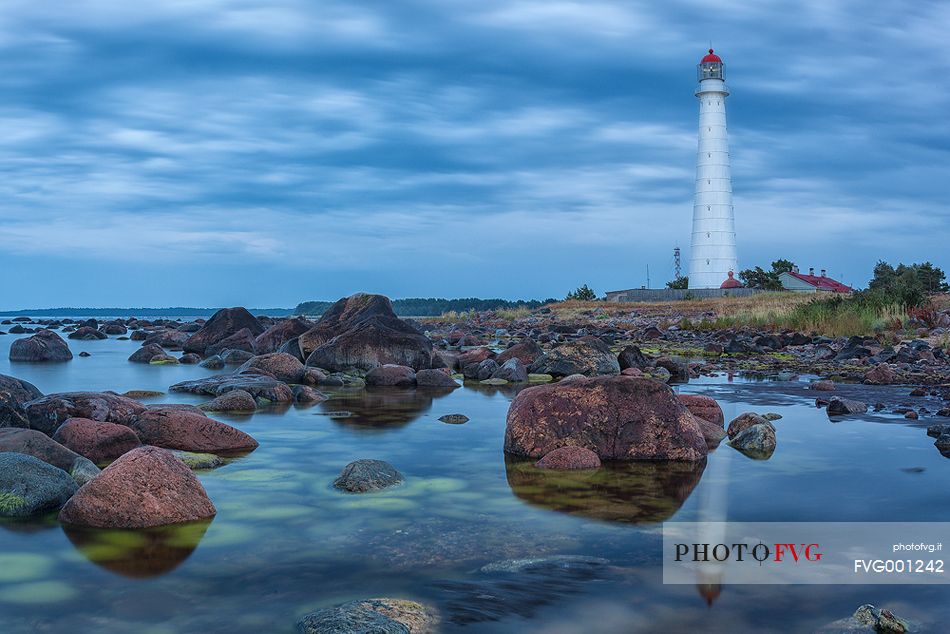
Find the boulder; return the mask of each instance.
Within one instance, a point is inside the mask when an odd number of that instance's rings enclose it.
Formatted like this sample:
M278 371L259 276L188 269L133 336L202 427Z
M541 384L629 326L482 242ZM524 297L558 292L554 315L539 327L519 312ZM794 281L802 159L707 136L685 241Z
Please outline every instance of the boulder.
M168 409L152 409L140 414L131 426L143 443L169 449L177 449L193 452L222 454L226 455L246 452L255 449L258 445L257 441L244 432L203 415L188 411Z
M828 416L840 416L866 413L868 409L866 404L856 400L833 397L828 403L826 411Z
M670 373L670 380L677 382L688 382L689 378L689 367L687 362L682 359L677 359L667 356L661 356L655 360L654 364L655 368L664 368Z
M566 470L596 469L601 466L601 462L596 453L583 447L571 446L566 446L550 451L534 465L543 469Z
M56 510L62 507L78 489L77 483L66 472L30 455L12 452L2 452L0 456L0 517L15 518L25 518Z
M220 309L196 332L189 337L183 346L184 351L200 354L212 354L216 352L207 352L207 349L243 331L250 335L250 342L246 350L253 351L254 339L263 333L264 329L260 322L244 308L240 307Z
M365 378L366 386L371 387L399 387L410 388L416 386L416 372L410 367L391 364L387 364L372 369L366 374Z
M201 357L194 353L184 353L178 360L180 364L189 364L187 365L199 364L201 361Z
M293 394L291 389L288 385L269 376L257 374L220 374L201 379L183 382L173 385L168 389L173 392L185 392L215 397L237 389L243 390L249 393L261 404L270 404L289 403L293 402Z
M556 377L562 377L574 374L581 374L587 376L610 375L616 375L620 373L619 363L606 344L598 338L589 336L559 346L541 357L530 368L530 372L549 374Z
M379 460L362 459L350 463L344 468L340 475L334 482L334 487L352 493L362 493L375 491L401 484L404 478L400 472L387 462Z
M42 392L32 384L24 380L9 376L0 374L0 393L6 393L12 402L22 403L42 396Z
M300 383L304 381L306 369L302 362L290 354L276 352L255 356L245 362L236 372L241 373L253 368L262 370L279 381L287 383Z
M889 385L899 382L899 377L893 368L886 363L879 363L866 373L864 377L864 383L872 385Z
M506 361L491 374L491 379L501 379L513 383L522 383L528 381L528 374L527 369L519 357L512 357Z
M427 369L416 372L416 383L419 388L447 388L454 389L460 387L458 383L445 371L441 369Z
M87 326L83 326L68 334L68 339L79 340L97 340L106 339L107 335L93 327Z
M154 357L166 357L168 356L164 349L157 344L145 344L133 353L128 359L128 361L136 363L149 363Z
M199 409L210 412L253 412L257 410L257 404L255 399L248 391L237 389L225 393L209 402L198 405Z
M177 330L172 330L165 329L150 333L143 339L143 345L158 345L167 350L181 350L190 337L188 333ZM133 332L132 340L138 340Z
M287 342L295 339L313 327L313 323L302 317L279 321L254 339L254 350L256 354L261 355L276 352Z
M0 430L0 452L14 452L32 456L68 473L81 486L99 474L99 469L89 460L37 430L8 428Z
M770 422L755 424L745 428L728 441L732 447L755 459L768 459L773 453L776 447L775 428Z
M211 369L215 370L224 368L225 364L222 358L218 355L212 355L203 361L199 362L199 366L207 369ZM190 354L195 354L193 353L187 353Z
M602 459L631 460L701 460L707 455L707 446L702 432L695 418L666 385L648 378L614 377L581 378L525 389L516 396L509 408L504 448L508 453L539 458L561 446L580 446L592 450Z
M527 338L520 342L510 347L497 356L496 361L501 365L511 359L518 358L525 367L531 366L543 353L539 345L532 340Z
M809 388L816 391L833 391L836 389L833 381L827 380L818 380L810 383Z
M497 356L495 352L489 348L485 347L480 347L465 352L458 355L455 360L455 367L461 370L470 365L477 365L488 359L493 359Z
M416 370L432 368L434 355L431 342L408 323L398 318L393 311L389 299L380 295L358 294L337 301L322 317L315 326L299 337L299 344L308 366L323 368L331 372L358 370L370 370L381 365L392 364L407 366Z
M254 356L253 348L255 337L250 329L245 328L229 336L214 344L209 345L205 350L205 355L221 355L225 362L228 363L228 355L236 352L240 352L240 364Z
M69 418L56 431L53 436L53 440L95 463L109 462L116 459L125 453L140 446L141 443L135 433L127 426L81 418Z
M625 347L618 355L618 361L621 371L630 368L635 368L641 371L651 366L650 360L642 352L639 347L631 345Z
M15 340L11 345L9 355L10 361L25 362L62 362L71 360L73 356L66 342L57 334L49 330L41 330L30 337Z
M740 415L732 420L729 425L727 431L729 439L735 438L741 432L754 425L770 422L758 414L752 412L748 412Z
M321 392L307 385L295 385L292 389L295 402L301 404L310 404L325 401L328 397Z
M494 358L488 358L477 364L469 364L463 368L463 375L468 379L473 379L483 381L490 378L499 367Z
M216 510L201 484L188 467L169 451L156 447L141 447L130 451L111 464L94 480L78 491L66 504L59 517L63 523L100 528L142 528L193 521L213 517Z
M297 631L303 634L431 634L436 631L439 620L437 612L427 606L411 601L397 599L379 598L346 603L335 607L322 609L304 616L297 624Z
M130 424L140 412L145 411L145 406L136 400L110 392L69 392L52 394L28 402L23 405L31 427L51 436L63 422L70 418L85 418L124 425Z
M112 322L102 326L100 330L103 334L107 335L122 336L127 334L128 330L124 324L117 322Z
M689 411L699 418L724 428L724 417L723 412L716 400L710 397L701 395L681 395L677 396L678 400L689 409Z

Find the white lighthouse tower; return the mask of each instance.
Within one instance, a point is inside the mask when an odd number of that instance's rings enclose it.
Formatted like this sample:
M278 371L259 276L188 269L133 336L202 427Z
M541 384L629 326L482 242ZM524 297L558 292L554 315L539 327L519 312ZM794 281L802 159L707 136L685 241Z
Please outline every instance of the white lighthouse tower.
M697 67L699 84L696 94L700 102L699 135L688 285L690 289L727 288L740 285L732 278L737 266L733 202L725 107L725 99L729 93L725 85L722 60L711 48Z

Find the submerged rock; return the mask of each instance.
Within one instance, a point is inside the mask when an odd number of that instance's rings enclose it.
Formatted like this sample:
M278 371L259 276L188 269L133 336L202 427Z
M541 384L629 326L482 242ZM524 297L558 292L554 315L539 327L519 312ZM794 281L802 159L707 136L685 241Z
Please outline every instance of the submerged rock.
M516 396L509 409L505 438L505 451L513 454L539 458L562 446L578 446L590 449L602 459L631 460L701 460L706 456L707 446L702 432L694 417L668 386L648 378L618 377L581 378L525 389Z
M41 330L30 337L15 340L11 345L9 353L9 360L19 362L63 362L71 360L73 356L66 342L57 334L49 330Z
M776 438L774 426L770 422L766 422L752 425L743 429L728 442L734 448L755 459L768 459L773 454L776 447Z
M380 490L403 483L404 478L401 473L387 462L379 460L362 459L350 463L344 468L340 475L334 482L334 487L352 493L362 493Z
M77 482L64 471L30 455L8 451L0 453L0 517L17 518L24 518L59 509L78 489Z
M467 423L470 419L466 416L462 414L448 414L440 417L438 420L444 423L449 424L454 424L454 425Z
M214 517L216 510L201 484L186 465L169 451L155 447L141 447L128 452L105 469L100 476L80 489L67 503L60 514L60 521L70 524L103 528L140 528L192 521Z
M416 602L398 599L381 598L350 602L330 608L322 609L307 615L297 623L297 630L302 634L430 634L434 633L439 620L437 612L431 608Z
M181 461L189 468L193 470L204 470L216 468L227 463L223 458L215 454L206 453L190 452L178 450L172 450L172 454Z
M590 450L582 447L567 446L559 448L547 453L535 466L542 469L569 470L596 469L601 466L601 462L597 454Z

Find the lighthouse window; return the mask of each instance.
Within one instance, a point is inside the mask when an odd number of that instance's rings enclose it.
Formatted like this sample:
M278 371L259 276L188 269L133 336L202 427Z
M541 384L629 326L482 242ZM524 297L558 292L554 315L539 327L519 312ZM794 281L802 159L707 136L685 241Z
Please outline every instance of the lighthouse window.
M711 237L709 232L707 232L707 238L710 238ZM707 263L708 265L708 260Z
M708 204L707 206L707 210L708 212L711 208Z
M708 258L706 261L707 266L710 265L710 261Z
M711 184L711 180L707 179L707 184Z
M707 156L710 157L711 157L711 153L707 153Z

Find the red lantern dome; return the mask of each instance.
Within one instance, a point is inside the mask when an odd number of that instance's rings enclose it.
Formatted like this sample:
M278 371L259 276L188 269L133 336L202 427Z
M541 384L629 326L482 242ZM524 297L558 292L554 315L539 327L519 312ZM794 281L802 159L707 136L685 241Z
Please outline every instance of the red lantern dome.
M710 48L707 55L703 57L700 63L706 63L711 62L718 63L722 63L721 58L717 55L714 54L714 49Z
M741 288L742 284L738 280L734 279L734 275L733 271L728 271L728 278L721 284L720 288L723 289Z

